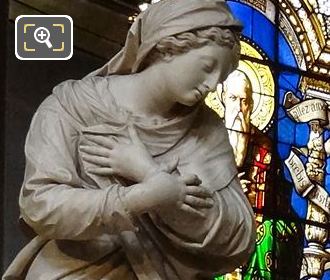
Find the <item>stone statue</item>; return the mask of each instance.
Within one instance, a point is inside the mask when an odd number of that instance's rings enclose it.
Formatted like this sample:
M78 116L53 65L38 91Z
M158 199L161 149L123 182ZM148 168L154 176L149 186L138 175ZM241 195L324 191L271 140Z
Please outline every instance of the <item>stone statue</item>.
M225 127L214 112L203 103L204 98L236 68L238 61L240 24L232 16L224 1L214 0L165 0L153 5L138 17L129 32L126 43L122 51L103 67L78 81L69 80L55 87L52 94L42 104L34 116L26 143L26 173L19 201L22 219L37 235L19 254L2 279L67 279L117 279L211 279L214 275L230 271L247 261L254 248L255 238L255 227L253 213L239 183L233 154Z

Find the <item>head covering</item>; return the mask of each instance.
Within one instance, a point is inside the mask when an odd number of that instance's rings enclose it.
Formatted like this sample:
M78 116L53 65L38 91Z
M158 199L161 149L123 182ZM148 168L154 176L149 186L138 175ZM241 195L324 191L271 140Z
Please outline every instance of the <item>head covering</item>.
M214 26L242 30L242 25L233 16L229 8L224 0L164 0L152 5L138 16L128 32L125 45L121 51L103 67L89 74L88 76L105 76L113 74L129 74L138 72L139 67L148 54L157 44L161 40L169 36L197 29Z

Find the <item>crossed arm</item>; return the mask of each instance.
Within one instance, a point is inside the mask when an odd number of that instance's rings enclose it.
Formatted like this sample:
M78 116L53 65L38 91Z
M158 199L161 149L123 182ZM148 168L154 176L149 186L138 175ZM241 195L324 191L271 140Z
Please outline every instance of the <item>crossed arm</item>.
M102 176L119 176L137 183L130 188L126 194L125 199L129 210L135 214L140 214L152 210L157 207L161 209L170 207L176 205L181 210L196 216L205 217L202 209L213 207L212 193L207 189L202 186L201 181L197 175L191 174L183 176L175 173L178 162L177 158L171 162L166 164L157 164L139 138L134 128L129 127L129 132L130 140L125 143L119 143L113 139L102 136L88 135L85 144L80 146L80 150L83 154L82 158L95 166L86 171Z
M78 140L72 137L74 131L65 119L52 107L38 112L33 120L26 144L26 173L20 197L21 214L24 220L39 234L51 239L89 240L105 232L116 234L123 230L133 230L129 220L130 214L136 215L156 209L168 209L174 205L190 215L203 217L206 210L212 207L213 203L210 192L202 186L200 181L196 175L181 176L169 173L176 167L176 162L166 166L159 166L149 154L143 144L139 142L137 135L131 132L131 142L122 144L113 142L105 143L105 139L96 138L90 140L90 144L80 149L85 151L85 159L94 162L95 169L89 171L106 176L116 174L133 180L137 183L129 187L123 187L119 185L111 185L104 189L100 189L89 186L81 179L77 169L77 150Z

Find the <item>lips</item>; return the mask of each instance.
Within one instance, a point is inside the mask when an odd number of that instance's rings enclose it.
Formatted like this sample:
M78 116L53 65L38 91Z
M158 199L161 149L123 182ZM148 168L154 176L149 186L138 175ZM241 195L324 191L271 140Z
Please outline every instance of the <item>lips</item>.
M202 92L198 89L196 89L196 93L195 96L198 101L200 101L204 96Z

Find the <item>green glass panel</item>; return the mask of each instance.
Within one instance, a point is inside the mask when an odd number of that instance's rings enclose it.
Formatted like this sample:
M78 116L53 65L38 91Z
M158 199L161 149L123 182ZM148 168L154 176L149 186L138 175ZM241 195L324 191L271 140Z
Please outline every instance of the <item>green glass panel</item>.
M290 248L292 247L287 245L297 233L297 229L294 223L290 223L280 220L275 222L275 233L273 230L274 220L267 220L258 226L257 233L256 248L250 259L246 268L242 268L244 272L242 276L242 280L257 280L255 279L269 280L274 279L273 266L273 257L276 256L277 260L279 257L283 260L277 265L282 267L286 265L290 266L291 261L289 259L285 260L284 256L289 256L294 255ZM230 276L219 276L214 279L217 280L231 280L238 279ZM276 241L274 245L273 233L276 235ZM296 242L294 246L297 246ZM283 268L279 269L283 271Z

